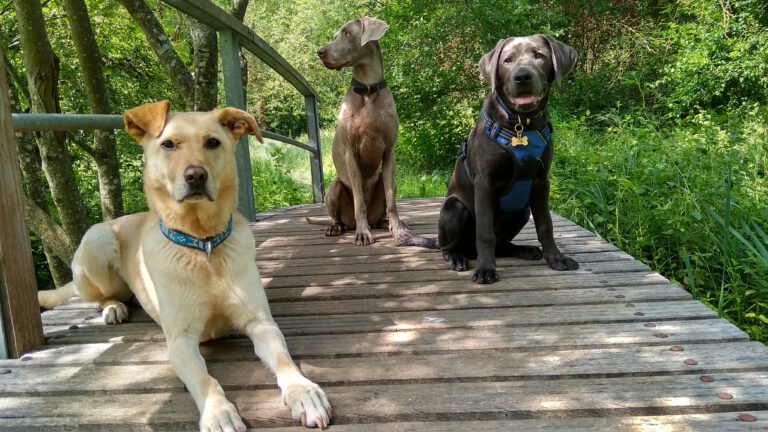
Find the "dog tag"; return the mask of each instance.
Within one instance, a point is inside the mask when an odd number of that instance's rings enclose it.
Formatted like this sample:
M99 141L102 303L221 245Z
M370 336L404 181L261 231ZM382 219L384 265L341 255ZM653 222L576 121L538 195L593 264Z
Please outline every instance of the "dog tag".
M207 255L207 259L210 260L210 258L212 251L212 242L210 241L206 241L205 244L205 251Z
M521 136L517 137L512 137L509 143L513 146L527 146L528 144L528 140L527 136Z

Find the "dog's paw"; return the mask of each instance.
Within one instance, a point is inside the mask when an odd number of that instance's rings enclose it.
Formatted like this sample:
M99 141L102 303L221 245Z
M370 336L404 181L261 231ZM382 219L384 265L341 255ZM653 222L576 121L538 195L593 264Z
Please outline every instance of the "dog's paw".
M479 284L491 284L499 280L499 276L494 268L478 268L475 272L472 278L472 281Z
M305 427L312 428L318 427L324 429L329 425L332 417L332 411L331 406L323 390L316 384L304 378L301 382L287 385L283 392L283 401L290 410L293 419L301 422Z
M328 236L340 236L344 231L344 229L343 225L336 223L331 224L326 230L325 235Z
M545 258L550 267L555 270L562 271L566 271L575 270L579 268L578 263L573 259L562 254L545 254Z
M230 402L223 397L212 397L207 400L200 420L199 426L201 432L246 432L246 427L237 411L236 407Z
M355 235L355 245L369 245L375 243L373 236L369 227L357 227Z
M393 236L396 244L400 244L413 237L407 225L401 222L397 224L390 224L389 229Z
M442 253L444 259L448 264L451 269L455 271L461 272L465 271L469 269L469 262L467 258L463 254L459 253L455 253L444 251Z
M110 301L102 305L103 309L102 312L102 316L105 324L112 325L119 324L127 320L129 316L128 310L126 306L122 302L116 301Z

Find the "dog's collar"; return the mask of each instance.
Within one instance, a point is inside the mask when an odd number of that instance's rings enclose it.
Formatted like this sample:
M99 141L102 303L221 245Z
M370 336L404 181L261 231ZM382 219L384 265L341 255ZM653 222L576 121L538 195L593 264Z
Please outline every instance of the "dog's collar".
M350 86L355 93L362 95L370 94L375 93L387 87L386 79L376 83L368 85L363 83L359 81L354 78L352 78Z
M181 246L206 252L207 258L209 258L214 248L224 242L232 232L233 223L233 219L231 216L224 231L212 236L202 239L197 238L183 232L171 229L165 226L161 218L159 225L161 231L167 239L176 244Z

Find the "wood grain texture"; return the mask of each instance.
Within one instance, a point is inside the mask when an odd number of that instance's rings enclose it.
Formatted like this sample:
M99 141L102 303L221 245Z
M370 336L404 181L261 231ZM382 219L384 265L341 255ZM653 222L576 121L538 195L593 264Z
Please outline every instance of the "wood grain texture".
M253 226L259 251L257 258L274 317L285 334L287 345L303 372L325 388L337 415L330 430L339 432L596 430L733 431L765 430L768 423L768 350L663 277L601 239L556 215L555 230L559 243L583 265L577 272L554 272L542 263L499 258L501 281L488 286L471 283L469 274L448 271L438 252L394 247L387 231L378 231L381 241L371 247L354 246L348 237L325 238L320 227L307 225L304 216L324 216L323 207L311 205L276 211ZM0 409L0 429L12 431L51 430L178 431L196 428L197 410L168 363L163 334L145 313L133 306L128 324L105 326L95 305L75 299L43 315L48 342L19 360L0 361ZM252 430L300 431L283 405L273 377L255 357L249 340L236 334L200 346L212 375L217 378ZM398 202L402 214L418 232L433 233L441 199ZM536 244L531 225L522 232L520 244Z
M0 289L0 301L2 308L3 326L5 341L0 340L6 347L5 354L12 357L18 357L32 348L43 343L43 334L36 294L37 288L27 228L24 219L24 211L16 146L11 119L11 112L5 68L0 66L0 222Z

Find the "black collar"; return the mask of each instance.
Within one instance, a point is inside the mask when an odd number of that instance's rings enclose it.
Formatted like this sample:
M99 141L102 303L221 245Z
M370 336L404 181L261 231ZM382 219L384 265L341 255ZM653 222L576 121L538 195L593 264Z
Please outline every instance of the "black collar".
M354 78L352 78L350 86L354 92L361 95L372 94L377 92L387 87L387 83L384 79L380 82L368 85L363 83L359 81Z

